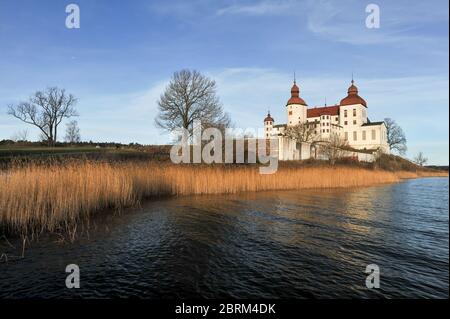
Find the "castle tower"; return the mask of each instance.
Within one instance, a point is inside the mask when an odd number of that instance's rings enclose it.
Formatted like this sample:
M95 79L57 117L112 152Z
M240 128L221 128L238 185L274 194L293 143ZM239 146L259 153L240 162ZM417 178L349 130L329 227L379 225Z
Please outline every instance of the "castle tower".
M347 96L340 101L340 105L341 121L340 125L344 127L344 129L349 130L367 123L367 104L365 100L361 97L359 95L358 89L355 84L353 78L347 92Z
M269 138L272 132L274 121L274 120L271 116L269 111L265 119L264 120L264 134L265 138Z
M288 101L286 106L287 108L287 115L288 120L287 125L290 126L296 125L300 123L305 123L307 119L307 105L305 101L300 97L300 90L296 83L294 78L294 83L291 89L291 97Z

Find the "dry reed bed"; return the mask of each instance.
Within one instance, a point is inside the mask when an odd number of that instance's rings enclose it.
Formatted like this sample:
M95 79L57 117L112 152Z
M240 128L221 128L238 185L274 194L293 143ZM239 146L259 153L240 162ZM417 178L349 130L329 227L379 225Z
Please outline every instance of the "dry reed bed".
M442 171L429 171L426 170L422 171L414 171L416 172L408 171L400 171L394 173L401 179L411 179L421 177L448 177L448 172Z
M355 187L384 183L390 183L399 181L400 176L391 172L358 168L342 167L279 168L278 172L272 175L260 175L257 166L246 166L228 167L224 166L158 165L154 163L131 163L112 164L93 162L85 162L45 167L34 165L12 169L0 175L0 224L9 231L25 233L57 230L62 227L70 225L82 218L88 217L94 212L108 208L120 208L134 205L144 198L166 195L212 194L272 190L287 190L309 188Z

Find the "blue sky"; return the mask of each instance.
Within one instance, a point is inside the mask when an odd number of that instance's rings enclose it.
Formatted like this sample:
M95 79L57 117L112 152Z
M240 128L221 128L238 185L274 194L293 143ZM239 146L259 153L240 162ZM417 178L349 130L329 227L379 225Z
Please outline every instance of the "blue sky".
M283 123L286 118L285 107L295 70L302 96L310 106L322 106L326 98L329 105L339 102L345 95L353 72L362 97L368 102L369 118L374 121L390 116L401 125L408 138L408 157L412 157L419 151L423 151L432 164L448 164L449 142L449 72L448 1L372 1L353 0L315 1L265 0L241 1L201 0L181 1L126 1L110 0L50 1L0 0L0 139L7 139L27 126L6 115L6 105L25 99L34 91L55 85L66 89L78 97L79 123L83 140L137 142L148 144L162 144L168 142L168 136L154 126L158 98L174 71L184 68L194 68L217 80L221 101L237 127L260 127L269 107L277 123ZM379 5L381 12L380 29L369 29L365 27L366 7L370 2ZM81 29L67 29L65 7L71 3L79 4L81 14ZM30 138L37 139L38 131L29 126Z

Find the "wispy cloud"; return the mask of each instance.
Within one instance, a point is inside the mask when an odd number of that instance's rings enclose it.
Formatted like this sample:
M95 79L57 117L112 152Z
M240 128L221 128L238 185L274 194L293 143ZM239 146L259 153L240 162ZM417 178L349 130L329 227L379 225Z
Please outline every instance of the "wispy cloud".
M369 118L373 120L381 120L386 117L394 118L405 130L408 140L410 158L419 150L425 151L434 163L448 163L448 153L440 151L448 147L448 108L449 98L448 87L449 81L447 76L421 76L390 77L378 78L358 76L356 82L362 96L367 100L369 109ZM155 127L154 119L158 112L157 101L170 79L166 78L154 83L146 90L122 94L88 95L80 97L79 109L81 116L79 120L83 139L98 141L138 142L146 144L162 144L170 141L170 136ZM269 108L277 123L284 123L286 119L285 103L289 97L293 74L278 69L241 67L214 69L204 73L217 81L219 95L226 111L230 114L237 127L244 128L258 128L262 126L262 120ZM301 90L301 95L311 107L323 106L326 97L329 105L337 103L345 96L351 78L323 75L303 77L299 74L296 78ZM0 117L0 125L6 138L25 126L10 117ZM37 137L38 132L32 131Z
M408 154L411 158L415 153L424 144L428 145L425 149L435 163L448 163L448 156L438 150L446 145L448 150L448 134L449 124L447 119L449 98L448 87L449 81L447 76L423 76L387 77L382 78L364 77L358 77L356 83L362 96L367 100L369 109L369 118L374 121L390 117L396 120L403 128L408 138L410 151ZM217 80L220 95L226 110L230 113L238 127L260 127L264 116L269 108L277 123L284 123L286 119L285 104L290 94L290 87L292 83L292 74L275 69L253 68L230 68L209 72L210 76ZM310 107L323 106L326 98L329 106L337 103L346 96L347 89L350 83L350 78L323 75L315 77L297 77L297 82L300 86L301 94ZM433 147L434 143L439 146Z
M448 21L448 15L438 8L442 7L442 3L436 8L432 7L441 1L433 1L425 3L418 2L413 4L409 2L402 6L393 6L389 3L384 1L379 4L380 12L380 29L370 29L366 27L365 22L368 15L365 10L367 4L352 0L348 1L339 1L321 0L319 1L308 2L307 15L307 27L309 31L316 35L324 37L331 41L342 42L357 45L380 44L392 44L397 45L421 43L430 45L432 43L436 44L445 38L428 34L424 31L411 33L410 31L424 29L425 24ZM402 11L398 11L400 7Z
M254 16L262 15L287 13L296 3L292 1L281 1L260 1L249 4L236 4L222 8L217 11L217 15L256 15Z

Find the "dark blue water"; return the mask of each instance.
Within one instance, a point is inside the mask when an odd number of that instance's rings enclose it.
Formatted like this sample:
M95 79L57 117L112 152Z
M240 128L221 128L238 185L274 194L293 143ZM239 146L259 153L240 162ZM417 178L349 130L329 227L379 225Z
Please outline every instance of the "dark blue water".
M233 195L183 197L148 202L142 208L96 218L84 230L84 235L73 243L58 244L55 237L43 237L26 250L25 259L0 264L0 298L42 297L46 298L65 297L132 297L149 298L196 297L219 298L225 297L252 298L449 298L449 239L448 178L428 178L407 181L399 184L356 189L336 190L312 190L252 193ZM66 264L76 264L80 267L81 288L68 290L65 286ZM368 289L365 284L365 268L369 263L380 266L380 289ZM0 246L6 251L13 249L4 243Z

